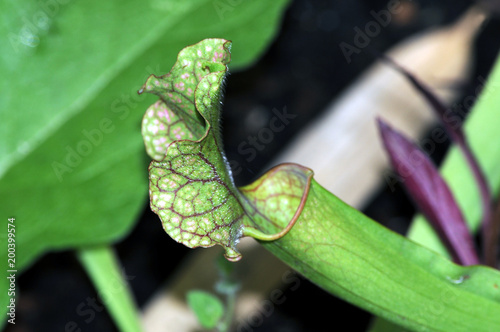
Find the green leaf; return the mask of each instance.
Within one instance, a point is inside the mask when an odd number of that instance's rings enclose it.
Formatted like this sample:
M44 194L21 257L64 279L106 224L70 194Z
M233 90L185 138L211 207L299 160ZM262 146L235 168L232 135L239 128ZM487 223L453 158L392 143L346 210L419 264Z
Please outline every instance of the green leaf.
M207 292L199 290L193 290L187 293L187 301L189 306L193 311L197 317L201 325L205 328L210 329L214 328L221 319L224 313L224 306L222 302L215 296Z
M6 198L2 205L2 215L14 215L23 231L19 235L19 268L23 268L35 257L47 249L101 243L118 238L128 231L139 212L145 192L142 145L137 127L145 102L144 97L137 97L137 79L174 58L179 48L203 36L217 34L227 35L238 46L236 68L246 65L261 53L273 34L286 1L269 3L264 1L244 2L219 15L212 1L154 1L147 4L133 1L108 1L104 4L98 1L56 3L50 14L37 2L22 3L2 2L2 14L5 18L2 35L8 48L2 54L2 72L6 72L1 111L0 133L4 140L0 147L0 195ZM39 43L35 48L13 38L26 31L29 22L40 13L49 14L48 31L39 31ZM33 95L25 96L27 78ZM248 29L248 25L257 17L255 29Z
M279 186L265 186L272 189L268 194L273 197L253 197L251 188L240 192L235 186L228 169L222 146L220 129L217 125L220 117L221 90L230 58L230 42L223 39L206 39L196 44L185 48L179 54L177 61L169 73L160 77L151 75L139 92L148 92L158 95L161 99L148 108L142 122L142 132L147 152L153 160L149 167L151 209L159 216L166 232L176 241L182 243L191 248L221 245L226 250L225 257L234 262L242 257L235 247L242 235L249 235L266 240L272 240L285 234L294 223L304 192L304 185L290 186L283 192ZM275 206L273 213L284 215L288 212L290 222L287 227L275 234L266 234L255 229L255 218L261 218L259 212L261 200L272 201L282 206L279 212ZM291 203L295 198L299 198L297 204ZM274 217L269 213L265 218ZM266 181L264 176L260 181Z
M130 230L142 209L147 192L146 159L138 125L144 109L152 102L137 94L138 84L152 72L167 72L163 65L173 62L179 49L204 38L215 36L229 37L238 48L232 70L248 66L260 56L274 36L287 1L250 1L228 4L221 9L219 1L205 0L177 1L171 0L131 1L42 1L28 0L24 1L1 1L0 6L0 41L3 46L0 55L0 64L2 97L0 101L0 190L2 218L15 217L19 230L17 234L17 267L20 272L46 251L101 244L120 239ZM6 233L0 231L0 247L5 247ZM0 259L0 267L5 272L6 259ZM2 290L7 282L1 279Z
M99 298L103 301L117 325L122 332L141 332L140 320L137 307L136 307L129 287L127 277L125 279L118 262L118 258L111 248L106 246L100 246L98 247L93 247L78 252L78 257L98 291Z

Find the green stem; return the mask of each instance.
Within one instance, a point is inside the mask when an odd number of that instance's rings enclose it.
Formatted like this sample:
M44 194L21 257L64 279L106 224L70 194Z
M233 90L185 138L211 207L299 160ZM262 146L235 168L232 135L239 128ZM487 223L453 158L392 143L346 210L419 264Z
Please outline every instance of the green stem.
M119 265L118 260L112 248L108 246L98 246L94 247L88 247L77 250L77 256L93 283L99 294L100 298L107 308L110 314L121 332L137 332L142 331L137 308L134 301L126 280L125 280Z
M240 283L234 280L234 266L226 260L220 257L217 262L218 269L220 277L220 280L216 283L215 288L216 292L224 296L225 298L225 315L220 321L217 327L218 332L226 332L230 331L234 315L236 303L237 295L240 288Z
M220 323L218 326L218 332L226 332L230 331L230 328L233 320L236 302L236 292L230 292L226 294L226 303L225 314L224 318Z

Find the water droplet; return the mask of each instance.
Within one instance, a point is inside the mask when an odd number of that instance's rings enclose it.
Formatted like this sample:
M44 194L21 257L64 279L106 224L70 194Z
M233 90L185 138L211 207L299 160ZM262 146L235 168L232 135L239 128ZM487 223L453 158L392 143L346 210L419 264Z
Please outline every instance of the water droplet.
M447 280L454 284L461 284L466 278L463 276L461 276L457 279L455 279L451 277L446 277Z

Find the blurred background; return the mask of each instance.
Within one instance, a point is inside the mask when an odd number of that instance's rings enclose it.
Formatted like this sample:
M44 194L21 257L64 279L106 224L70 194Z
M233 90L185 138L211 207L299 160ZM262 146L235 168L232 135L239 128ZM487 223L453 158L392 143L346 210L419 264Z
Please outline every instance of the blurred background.
M387 9L388 1L321 1L295 0L290 2L281 19L276 37L258 60L244 70L232 71L227 79L222 124L226 152L238 185L246 184L255 179L297 134L325 112L329 105L375 61L374 52L384 52L409 36L452 23L468 10L476 2L443 0L398 1L401 10L393 16L391 22L370 40L369 46L351 54L349 64L340 43L353 44L358 30L374 19L372 12ZM6 328L6 332L37 331L62 331L67 320L79 320L74 310L84 299L97 296L94 288L72 252L64 251L46 254L18 278L19 295L17 324ZM144 198L142 215L130 233L115 246L138 304L142 308L183 263L183 259L191 251L166 236L157 217L149 210L148 201ZM370 315L328 294L305 280L301 280L300 288L294 290L284 289L287 301L274 307L274 312L252 330L257 332L302 331L315 332L343 330L342 326L349 326L348 331L365 331L370 321ZM486 77L500 49L500 22L494 15L485 21L472 44L471 73L460 82L445 82L456 92L458 100L475 92L478 77ZM400 233L404 234L415 211L400 187L390 188L381 184L362 209L367 215ZM274 138L259 148L256 154L242 153L241 144L269 125L270 119L284 109L294 116L281 132L274 133ZM88 324L80 324L81 331L117 331L107 312L103 310ZM432 156L438 163L448 147L444 141ZM445 59L455 57L454 50L440 55ZM164 68L169 68L171 64L164 64Z

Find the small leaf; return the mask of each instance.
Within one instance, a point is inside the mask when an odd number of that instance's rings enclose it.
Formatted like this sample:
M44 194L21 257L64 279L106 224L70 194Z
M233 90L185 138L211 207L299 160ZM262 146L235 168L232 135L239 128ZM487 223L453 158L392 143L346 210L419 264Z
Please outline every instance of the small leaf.
M215 327L222 317L224 313L224 306L222 302L215 296L207 292L198 290L194 290L187 293L187 301L189 306L193 311L197 317L199 322L204 328L211 329Z
M378 122L384 145L389 154L393 168L403 180L403 184L418 207L429 220L449 250L454 260L463 265L473 265L479 263L472 239L462 214L450 190L434 165L420 148L379 119Z

